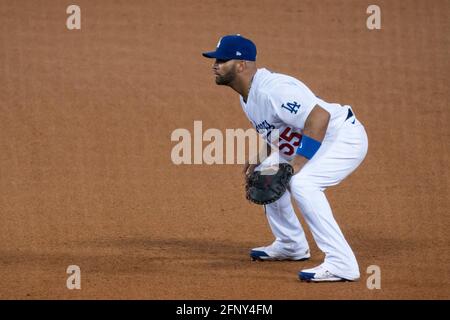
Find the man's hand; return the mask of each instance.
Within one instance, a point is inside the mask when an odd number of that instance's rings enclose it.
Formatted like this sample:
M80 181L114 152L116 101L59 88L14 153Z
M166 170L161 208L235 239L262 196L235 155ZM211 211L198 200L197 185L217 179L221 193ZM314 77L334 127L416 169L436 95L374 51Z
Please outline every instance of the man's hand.
M253 173L254 169L259 165L255 164L251 164L247 161L244 166L243 173L246 177L247 176L252 173Z
M250 164L250 160L247 160L244 166L243 170L243 174L246 176L247 176L253 173L255 168L260 164L260 162L259 160L253 161L258 163L254 164ZM268 157L271 153L272 152L271 147L269 144L267 144L266 148L266 155L262 154L259 155L257 159L263 159L263 155L265 157Z
M293 169L292 166L286 163L280 163L278 169L271 174L265 174L261 171L256 171L247 177L245 186L246 198L253 203L261 205L266 205L274 202L281 198L286 191L293 173Z

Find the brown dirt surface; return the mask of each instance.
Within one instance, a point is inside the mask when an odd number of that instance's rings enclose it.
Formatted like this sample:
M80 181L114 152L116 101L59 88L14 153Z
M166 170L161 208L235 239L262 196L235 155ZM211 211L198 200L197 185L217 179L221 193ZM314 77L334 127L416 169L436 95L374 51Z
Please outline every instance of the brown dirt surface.
M375 1L381 7L382 29L370 31L366 27L368 1L336 0L162 1L76 0L81 9L81 30L66 30L66 1L1 0L0 7L0 299L415 299L450 299L449 142L450 0ZM326 191L336 218L359 260L362 278L358 283L307 284L297 281L297 271L320 263L323 257L308 233L313 255L309 262L252 263L248 256L249 248L269 244L273 239L261 208L245 201L240 165L173 165L170 155L175 144L170 137L175 128L193 129L194 120L203 120L203 128L251 128L232 89L215 86L210 60L204 59L200 52L213 49L221 35L238 32L254 40L258 47L258 65L297 77L326 100L352 105L358 118L365 124L369 137L369 153L363 165L341 185ZM66 267L73 264L81 267L81 290L66 289ZM368 290L366 267L377 264L381 269L381 290Z

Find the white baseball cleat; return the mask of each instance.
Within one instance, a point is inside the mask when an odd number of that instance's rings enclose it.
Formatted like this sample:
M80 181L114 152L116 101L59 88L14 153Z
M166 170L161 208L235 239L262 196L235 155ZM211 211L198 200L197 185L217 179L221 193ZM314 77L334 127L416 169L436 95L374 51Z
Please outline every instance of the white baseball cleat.
M328 282L349 281L354 281L358 280L358 278L352 279L348 279L337 276L333 274L321 265L313 268L301 270L299 273L299 278L301 281L314 282Z
M255 260L266 261L278 261L287 260L298 261L302 261L306 260L310 258L310 253L309 249L296 251L293 251L282 248L276 240L272 245L264 247L260 247L252 249L250 253L250 256L254 262Z

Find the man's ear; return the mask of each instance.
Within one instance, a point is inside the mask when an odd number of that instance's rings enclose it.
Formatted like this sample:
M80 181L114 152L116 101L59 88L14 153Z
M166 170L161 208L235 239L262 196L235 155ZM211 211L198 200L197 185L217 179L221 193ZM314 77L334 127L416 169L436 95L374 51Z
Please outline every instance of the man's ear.
M242 72L246 69L246 62L244 60L240 60L239 62L238 60L237 67L237 72L241 73Z

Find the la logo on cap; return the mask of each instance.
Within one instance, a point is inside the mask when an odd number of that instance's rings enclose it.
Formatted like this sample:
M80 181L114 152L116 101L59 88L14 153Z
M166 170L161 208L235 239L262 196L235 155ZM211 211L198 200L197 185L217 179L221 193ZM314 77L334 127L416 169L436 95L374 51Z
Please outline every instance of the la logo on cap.
M236 52L236 56L240 56L243 54L241 52L237 51Z

